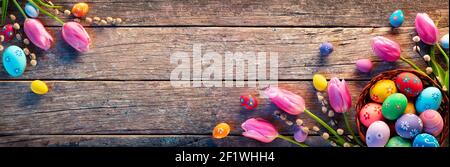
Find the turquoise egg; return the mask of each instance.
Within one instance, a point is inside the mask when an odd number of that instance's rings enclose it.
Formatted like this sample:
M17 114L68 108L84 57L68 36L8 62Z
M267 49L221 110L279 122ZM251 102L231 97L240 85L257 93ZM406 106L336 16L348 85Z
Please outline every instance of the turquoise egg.
M449 49L449 34L447 34L443 36L440 41L441 45L444 49Z
M26 66L26 57L24 51L19 47L14 45L10 45L3 53L2 58L3 65L6 71L10 76L15 77L21 76L25 70Z
M440 106L442 99L442 95L441 91L438 88L434 87L428 87L421 92L418 97L415 104L416 110L419 114L429 109L435 110L437 111Z
M39 13L39 9L36 8L36 7L29 3L28 2L25 6L24 11L25 9L25 12L29 17L34 18L38 17Z
M416 136L413 142L413 147L438 147L440 146L438 141L435 137L431 135L426 133L423 133Z
M399 27L403 24L404 20L404 15L402 10L397 10L395 11L391 14L389 19L390 21L391 26L395 28Z

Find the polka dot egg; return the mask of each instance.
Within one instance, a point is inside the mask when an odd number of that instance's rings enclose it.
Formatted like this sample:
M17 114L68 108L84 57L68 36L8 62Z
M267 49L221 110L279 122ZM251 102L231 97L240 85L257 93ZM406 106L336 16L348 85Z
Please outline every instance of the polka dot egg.
M413 142L413 147L439 147L439 143L437 139L433 136L429 134L423 133L416 136Z
M433 110L427 110L420 114L420 117L423 122L424 131L435 136L437 136L442 132L444 124L443 119L439 113L437 111Z
M397 75L397 77L395 79L395 83L397 87L399 92L402 93L408 97L414 97L418 95L423 89L422 81L414 74L408 72L404 72Z
M19 47L14 45L10 45L3 53L2 59L5 70L9 75L13 77L17 77L21 76L24 72L26 67L26 57L24 51Z
M370 92L370 96L372 100L378 103L383 103L386 98L392 94L397 93L397 90L395 84L392 80L382 80L378 81L371 87Z
M381 121L376 121L372 123L367 130L366 135L366 143L368 147L384 147L388 141L390 136L390 131L388 126L385 122Z
M370 125L371 124L376 121L382 120L383 118L381 111L382 107L380 104L376 103L368 103L363 107L359 113L359 119L364 126L369 127Z
M423 126L423 124L421 120L417 115L413 114L404 114L396 121L395 126L396 131L398 135L404 138L411 139L415 137L417 135L422 132Z

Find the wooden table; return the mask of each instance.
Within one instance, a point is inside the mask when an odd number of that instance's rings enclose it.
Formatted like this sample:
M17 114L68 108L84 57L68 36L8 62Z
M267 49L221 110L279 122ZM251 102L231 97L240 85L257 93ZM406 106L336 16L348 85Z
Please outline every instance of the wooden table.
M87 30L94 40L91 50L84 54L79 54L62 41L58 24L47 17L41 19L58 41L47 53L31 47L38 56L38 65L34 67L28 66L23 76L16 78L9 77L4 70L0 68L0 146L294 146L281 140L266 144L242 137L240 124L250 117L261 117L273 121L282 134L292 135L292 129L272 114L276 108L267 100L262 98L258 110L249 112L240 107L239 96L244 93L258 93L257 88L239 87L198 88L194 87L174 88L170 83L170 73L178 65L170 63L170 54L179 51L191 53L193 44L202 43L202 49L215 51L222 54L226 51L279 52L278 84L304 97L308 108L326 120L330 119L322 113L320 104L316 97L311 80L313 74L320 73L329 78L334 76L348 80L354 101L363 87L372 76L384 71L408 66L404 62L386 63L374 56L370 47L370 39L375 36L382 35L398 41L408 58L424 67L421 57L413 52L414 20L416 12L426 12L435 20L442 16L439 26L441 35L448 33L448 0L381 1L361 0L335 1L328 0L272 1L206 1L202 0L188 1L106 0L87 0L91 9L88 16L120 17L125 21L117 26L86 26ZM388 16L396 9L402 9L405 13L405 24L394 34L390 31ZM230 136L220 140L211 138L212 127L221 122L227 122L233 127ZM33 94L29 88L31 81L36 79L45 80L51 88L48 94L41 96ZM355 68L355 61L361 58L372 58L376 67L371 74L359 73ZM333 54L322 58L318 53L319 43L330 41L335 47ZM306 143L312 146L330 146L319 135L311 134ZM311 127L318 124L305 115L300 115L306 126ZM68 7L78 1L73 0L53 1ZM343 127L341 116L337 115L338 127ZM288 117L294 122L295 117Z

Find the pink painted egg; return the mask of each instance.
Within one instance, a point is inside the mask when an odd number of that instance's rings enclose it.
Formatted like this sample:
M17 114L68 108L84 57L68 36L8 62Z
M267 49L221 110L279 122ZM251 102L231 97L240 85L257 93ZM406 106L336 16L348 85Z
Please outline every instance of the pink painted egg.
M382 113L381 111L382 107L380 104L374 103L368 103L363 107L359 113L359 118L361 122L364 126L369 127L373 122L378 121L383 119Z
M424 128L423 130L427 133L434 135L432 136L437 136L442 132L444 123L443 124L443 119L439 113L437 111L429 109L420 114L420 119L422 120Z
M418 95L423 89L422 81L414 74L408 72L404 72L399 74L398 74L396 78L395 79L395 83L397 87L399 92L402 93L408 97L414 97Z
M3 26L2 31L1 29L0 35L3 35L4 36L4 40L3 42L5 43L11 40L12 38L13 40L14 34L14 30L12 25L10 24L5 24L7 25Z

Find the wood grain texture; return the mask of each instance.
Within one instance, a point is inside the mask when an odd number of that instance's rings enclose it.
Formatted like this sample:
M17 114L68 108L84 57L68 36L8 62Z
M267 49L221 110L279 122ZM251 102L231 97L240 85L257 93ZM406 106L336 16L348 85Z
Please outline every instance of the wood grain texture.
M173 88L168 81L152 82L137 81L117 82L100 81L90 82L72 82L56 81L48 82L51 88L50 92L42 97L32 93L29 88L30 82L0 82L0 107L0 135L29 134L205 134L209 135L215 125L221 122L228 122L232 128L231 134L238 134L242 132L240 126L247 118L260 117L273 121L279 129L281 133L292 134L294 128L287 125L280 118L274 117L273 112L278 109L266 99L261 99L257 111L247 111L240 106L239 96L245 94L259 95L256 88ZM311 111L328 121L326 114L322 114L320 105L311 82L303 81L293 81L291 82L280 82L278 86L292 91L304 97L306 104ZM356 81L358 82L349 82L350 90L354 92L359 92L366 82ZM304 120L306 126L312 127L316 122L304 114L299 117ZM341 115L337 115L336 119L340 120L338 127L344 127ZM292 116L288 119L295 122L296 117ZM353 99L356 99L357 93L353 93Z
M127 0L86 0L90 6L89 17L99 16L104 18L109 16L114 17L120 17L124 19L124 23L119 26L272 26L303 26L326 27L389 27L388 19L390 14L397 9L402 9L405 14L405 21L404 26L413 26L416 13L422 12L426 12L432 16L432 19L437 19L442 16L442 27L448 27L448 8L449 2L445 0L398 0L394 1L386 0L379 1L365 0L323 0L319 1L315 0L282 1L276 0L248 1L224 0L204 0L184 1L168 0L170 1L142 0L129 1ZM55 4L61 4L69 8L78 0L55 0ZM59 24L50 19L44 19L45 24L54 26ZM65 20L73 20L70 17Z
M202 44L202 54L211 51L218 52L223 58L226 51L233 52L278 52L278 79L285 80L311 79L313 74L321 73L328 77L335 76L347 79L359 79L366 80L382 71L399 68L410 68L407 64L400 61L393 63L381 62L372 52L370 41L374 36L382 35L399 42L406 57L412 59L421 66L425 66L423 59L417 54L412 51L413 43L411 39L415 34L414 28L400 28L398 34L392 34L391 28L255 28L193 27L189 28L92 28L88 29L94 41L91 50L84 54L79 54L61 39L47 52L42 52L37 48L31 49L38 52L38 67L28 67L23 76L16 78L10 78L3 69L0 69L0 79L13 79L88 80L170 80L170 74L179 65L170 63L170 56L177 52L186 52L192 62L193 44ZM359 73L355 67L355 61L361 58L372 58L375 64L374 71L370 74ZM324 41L329 41L335 45L335 51L328 57L319 56L318 46ZM55 35L59 38L58 28L51 28ZM448 28L440 28L441 34L448 33ZM252 61L257 57L246 56ZM251 62L257 64L256 60Z
M4 136L0 137L0 146L3 147L298 147L295 145L280 139L276 139L271 143L262 143L255 140L249 139L242 136L229 136L223 139L214 139L210 136L202 135L166 135L162 136L154 135L18 135L14 136ZM309 136L305 142L307 144L312 147L323 147L330 146L328 142L318 136Z

